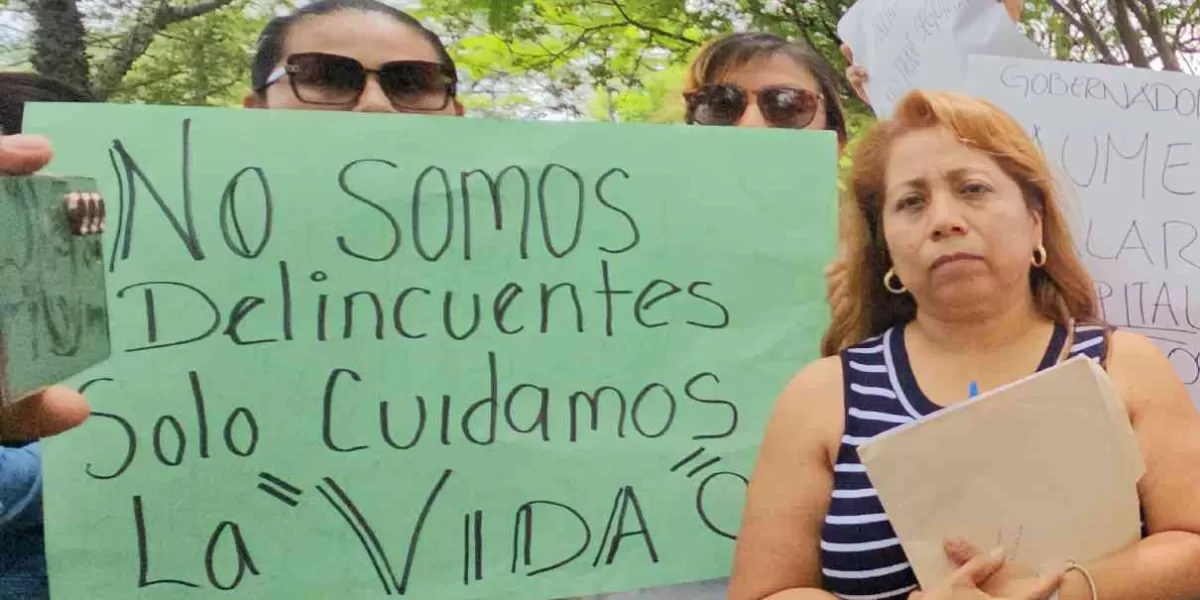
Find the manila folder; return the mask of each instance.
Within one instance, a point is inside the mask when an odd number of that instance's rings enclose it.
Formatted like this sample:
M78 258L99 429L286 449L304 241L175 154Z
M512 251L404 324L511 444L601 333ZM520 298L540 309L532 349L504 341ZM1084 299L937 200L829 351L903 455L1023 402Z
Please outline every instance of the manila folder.
M1012 562L1044 574L1070 560L1089 562L1126 547L1140 538L1140 506L1136 485L1145 470L1124 405L1107 374L1091 358L1079 357L882 434L858 447L860 458L923 589L930 589L956 570L944 552L943 540L963 536L985 552L1001 545Z

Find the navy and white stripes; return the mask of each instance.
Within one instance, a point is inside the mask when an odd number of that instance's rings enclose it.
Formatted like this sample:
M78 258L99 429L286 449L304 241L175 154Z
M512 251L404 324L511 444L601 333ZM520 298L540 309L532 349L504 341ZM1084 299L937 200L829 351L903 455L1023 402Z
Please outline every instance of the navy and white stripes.
M923 394L914 377L905 351L902 328L894 328L842 353L845 407L845 427L834 470L834 484L820 543L824 588L845 600L881 600L902 599L917 588L917 581L905 554L855 450L860 445L878 435L940 409ZM1103 355L1105 347L1104 329L1098 327L1077 327L1069 355L1083 354L1095 358ZM1039 370L1054 365L1067 342L1067 328L1058 326L1054 333Z

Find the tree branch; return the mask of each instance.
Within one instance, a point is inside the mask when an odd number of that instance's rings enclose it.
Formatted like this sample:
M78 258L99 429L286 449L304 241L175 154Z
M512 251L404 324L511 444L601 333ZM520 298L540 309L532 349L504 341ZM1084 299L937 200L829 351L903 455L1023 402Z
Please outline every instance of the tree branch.
M1108 0L1107 4L1113 16L1114 26L1132 64L1137 67L1146 68L1150 67L1149 61L1145 55L1140 39L1130 20L1129 7L1125 0Z
M645 56L645 52L640 52L636 57L634 63L624 78L626 87L633 87L641 85L641 81L638 76L643 64L643 60ZM652 32L647 41L648 47L654 43Z
M628 24L648 32L681 42L695 47L701 43L697 40L693 40L685 36L665 31L659 28L642 23L632 18L624 9L617 0L609 0L609 4L615 8L621 16Z
M141 81L129 82L123 80L118 90L114 90L114 93L118 93L131 94L142 88L153 85L182 76L185 73L177 71L172 71L152 77L149 77Z
M1176 55L1165 35L1157 9L1154 5L1153 0L1142 0L1146 7L1140 7L1136 0L1129 3L1130 7L1136 18L1151 41L1163 65L1164 70L1175 71L1181 71L1180 64Z
M136 61L147 51L156 36L168 26L213 12L231 4L236 0L206 0L208 1L182 6L172 6L160 1L154 8L142 12L147 13L134 18L135 22L111 56L96 69L92 90L99 99L106 98L119 88L120 83Z
M1096 49L1101 57L1101 62L1113 65L1118 65L1122 62L1113 54L1092 20L1083 12L1078 0L1073 0L1073 7L1081 12L1081 16L1077 17L1067 8L1057 0L1049 0L1050 5L1057 12L1070 22L1072 26L1079 30Z
M577 37L558 51L552 51L537 40L533 41L547 53L543 56L518 52L509 40L503 38L499 38L512 56L536 59L534 63L524 66L529 70L537 70L546 67L563 58L568 54L584 44L596 33L606 30L625 26L625 23L611 23L587 27L582 27L581 31Z
M30 61L37 72L84 90L89 88L89 69L86 42L86 33L76 0L29 0L28 6L35 23L35 28Z
M1181 37L1183 28L1195 17L1197 9L1200 8L1200 0L1194 0L1180 19L1176 25L1174 39L1177 40Z
M208 1L198 3L166 8L166 19L165 26L195 18L220 9L233 3L236 0L206 0Z
M787 15L787 19L791 24L795 26L796 30L805 37L806 41L812 42L808 38L806 25L793 2L789 1L781 3L781 6Z

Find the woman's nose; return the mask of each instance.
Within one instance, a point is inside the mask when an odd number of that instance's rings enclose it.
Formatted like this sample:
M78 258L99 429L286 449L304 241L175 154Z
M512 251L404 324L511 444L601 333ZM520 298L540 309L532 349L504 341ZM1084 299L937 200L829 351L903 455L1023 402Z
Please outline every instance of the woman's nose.
M769 123L764 118L757 104L752 102L746 109L741 117L736 124L737 127L765 128L769 127Z
M935 239L941 239L952 236L958 236L966 233L967 227L956 200L949 193L934 191L929 200L929 212L932 229L931 235Z
M377 76L372 75L368 76L363 92L360 96L358 102L354 107L353 112L370 112L374 113L393 112L398 112L379 84Z

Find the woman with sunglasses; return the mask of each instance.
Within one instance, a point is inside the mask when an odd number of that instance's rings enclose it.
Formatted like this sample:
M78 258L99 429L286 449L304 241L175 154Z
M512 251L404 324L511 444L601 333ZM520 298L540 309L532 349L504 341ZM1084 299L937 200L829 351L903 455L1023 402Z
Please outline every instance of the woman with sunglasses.
M764 127L836 131L840 147L844 147L847 137L846 121L839 97L839 79L835 70L811 48L766 33L737 33L718 39L706 46L692 62L684 95L687 105L686 119L688 124L712 126Z
M689 125L828 130L836 133L841 153L847 140L846 121L839 98L839 77L836 70L810 48L766 33L737 33L714 40L704 47L691 63L685 89L686 121ZM729 581L721 579L627 592L586 597L578 600L724 600ZM829 284L831 292L841 287L840 269L831 266Z
M438 114L462 116L463 108L456 98L457 77L454 64L440 39L410 15L374 0L320 0L272 21L263 30L252 66L253 92L243 101L248 108L296 109ZM0 411L0 540L0 600L36 600L49 597L39 499L41 476L37 440L82 424L91 410L83 396L65 386L55 386ZM83 94L68 94L63 86L37 76L0 74L0 129L0 174L21 175L33 173L49 162L52 156L49 139L33 135L19 135L24 101L89 101Z
M685 94L687 123L691 125L788 128L835 131L839 144L839 156L848 139L846 119L840 99L841 82L836 70L811 48L766 33L737 33L716 40L703 48L691 64ZM843 257L826 267L827 299L835 317L847 297Z
M463 108L456 96L457 76L454 62L439 37L408 14L375 0L320 0L271 21L260 34L258 48L251 67L252 91L244 100L244 106L251 108L416 113L462 116Z

